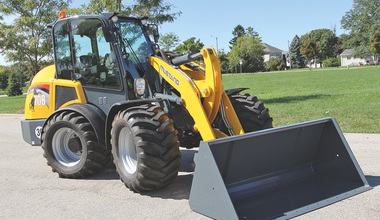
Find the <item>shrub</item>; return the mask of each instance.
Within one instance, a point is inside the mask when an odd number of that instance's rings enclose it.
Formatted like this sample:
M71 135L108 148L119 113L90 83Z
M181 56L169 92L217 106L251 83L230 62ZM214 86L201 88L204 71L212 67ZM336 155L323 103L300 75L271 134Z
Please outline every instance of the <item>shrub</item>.
M22 95L22 91L21 88L18 74L14 72L12 72L9 76L8 82L8 86L6 90L6 94L9 96L15 96Z
M329 59L325 59L323 62L324 67L337 67L341 65L341 61L340 58L327 58Z
M272 71L276 71L277 69L277 71L285 69L286 65L284 60L280 58L273 58L269 60L266 64L266 70Z

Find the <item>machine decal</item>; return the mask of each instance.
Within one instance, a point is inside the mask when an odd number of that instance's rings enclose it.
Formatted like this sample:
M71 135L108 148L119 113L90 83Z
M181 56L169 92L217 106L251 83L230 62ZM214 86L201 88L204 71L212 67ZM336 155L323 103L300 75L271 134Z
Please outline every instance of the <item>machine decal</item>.
M161 71L172 81L178 86L179 86L180 82L179 80L168 71L161 65L160 67L160 71Z
M31 94L32 92L34 96L32 98L29 104L29 109L32 111L34 111L34 107L37 106L42 106L46 105L49 109L49 85L47 84L44 84L40 85L36 85L32 87L29 91L27 95Z
M42 126L39 126L35 128L35 134L37 138L41 139L42 130Z

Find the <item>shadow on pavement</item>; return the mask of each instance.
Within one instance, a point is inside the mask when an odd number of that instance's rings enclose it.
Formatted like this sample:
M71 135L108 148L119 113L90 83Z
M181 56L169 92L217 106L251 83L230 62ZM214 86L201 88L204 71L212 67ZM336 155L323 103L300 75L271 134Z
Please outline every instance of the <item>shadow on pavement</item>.
M367 175L365 176L368 182L371 187L375 187L380 185L380 176L373 176Z
M120 178L115 168L107 168L109 169L105 169L99 173L92 176L86 177L86 179L93 180L113 180L120 179Z
M153 197L158 197L164 199L172 199L179 200L188 199L189 197L193 175L194 170L195 166L193 160L193 158L197 150L187 149L180 149L182 154L181 163L179 173L174 182L167 186L159 190L148 192L139 193L142 195ZM121 179L116 171L115 167L110 167L95 175L85 178L91 180L114 180Z
M193 175L191 174L187 174L185 175L181 175L177 176L177 177L173 183L159 190L149 192L141 193L141 195L153 197L157 197L163 199L185 200L188 200L190 192L192 179L193 179Z

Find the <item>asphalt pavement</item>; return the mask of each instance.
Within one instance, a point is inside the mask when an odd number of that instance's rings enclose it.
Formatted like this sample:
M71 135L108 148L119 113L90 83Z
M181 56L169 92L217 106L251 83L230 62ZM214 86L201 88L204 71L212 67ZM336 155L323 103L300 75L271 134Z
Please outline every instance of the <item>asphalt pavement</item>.
M140 194L129 191L119 179L118 175L114 169L109 169L86 179L60 179L46 164L42 149L38 147L32 147L23 141L21 133L20 122L22 115L0 115L0 147L1 151L0 158L0 219L209 219L204 216L192 211L189 206L188 202L193 173L193 164L192 160L194 153L198 151L182 149L181 169L179 175L173 183L167 187L158 191ZM344 134L369 183L374 189L295 218L297 219L380 219L380 134Z

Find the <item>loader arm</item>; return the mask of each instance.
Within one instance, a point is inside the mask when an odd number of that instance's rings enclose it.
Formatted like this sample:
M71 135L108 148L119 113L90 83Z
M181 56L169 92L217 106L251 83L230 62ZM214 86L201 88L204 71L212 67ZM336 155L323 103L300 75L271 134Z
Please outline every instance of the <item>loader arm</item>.
M185 65L180 65L176 66L169 64L160 58L158 57L150 57L150 62L152 66L173 88L179 92L184 102L184 106L189 112L195 121L194 130L199 131L204 141L212 140L218 138L227 136L227 134L212 128L211 124L214 120L219 110L224 116L225 120L231 129L231 134L243 134L244 132L238 118L228 97L222 85L221 74L218 59L213 48L203 48L200 53L203 57L206 68L204 69L199 66L197 67L205 71L205 75L200 71L189 68Z

